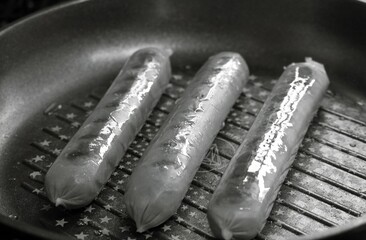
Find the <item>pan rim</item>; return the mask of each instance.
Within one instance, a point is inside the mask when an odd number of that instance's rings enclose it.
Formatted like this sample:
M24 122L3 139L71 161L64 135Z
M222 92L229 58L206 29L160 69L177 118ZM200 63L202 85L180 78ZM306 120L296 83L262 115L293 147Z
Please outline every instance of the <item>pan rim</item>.
M7 34L14 29L27 23L32 20L54 12L61 11L67 8L90 1L92 0L76 0L63 3L59 4L36 12L13 22L0 29L0 38L4 37ZM20 232L22 231L32 237L43 238L49 234L53 234L52 238L58 237L52 232L48 230L37 227L25 222L16 221L15 225L13 220L1 214L0 215L0 226L10 228ZM336 235L337 237L341 237L341 235L337 235L352 231L358 228L363 225L366 225L366 217L360 217L347 224L336 227L331 228L323 232L301 237L298 239L330 239ZM355 2L366 3L359 0L354 0ZM28 230L37 230L32 232Z
M76 5L81 4L85 2L92 1L90 0L68 0L68 1L61 3L56 4L52 6L43 8L43 9L36 11L25 16L15 20L8 24L2 27L0 27L0 39L4 35L16 28L20 25L26 24L27 22L42 16L45 15L50 14L57 11Z

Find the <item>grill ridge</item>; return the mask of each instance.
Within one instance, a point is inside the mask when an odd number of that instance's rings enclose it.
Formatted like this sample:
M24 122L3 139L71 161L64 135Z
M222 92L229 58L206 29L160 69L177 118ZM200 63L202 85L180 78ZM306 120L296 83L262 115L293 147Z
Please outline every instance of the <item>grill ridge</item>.
M294 174L298 173L325 184L324 188L330 186L345 192L366 202L366 195L353 188L349 185L308 169L304 166L300 166L299 154L306 159L314 159L325 166L332 167L343 174L366 182L366 175L350 165L345 165L313 150L309 146L327 147L334 152L338 151L360 160L359 164L363 164L365 157L357 152L328 141L314 134L315 130L327 131L332 134L365 143L365 139L361 137L364 132L354 133L352 128L340 129L334 127L321 119L316 118L312 123L297 156L294 165L290 171L277 199L273 210L264 229L264 233L259 234L256 239L271 239L279 234L302 235L309 233L312 224L324 228L336 226L345 221L336 217L337 223L321 213L329 208L333 208L349 218L359 217L362 213L341 200L327 196L306 184L298 182ZM256 82L252 81L233 107L214 143L213 148L208 154L191 185L190 189L184 199L181 207L174 216L159 228L153 230L153 238L166 239L175 239L176 234L191 234L192 239L212 239L205 216L209 199L223 173L225 168L246 134L269 93L267 87L268 83L259 77ZM134 141L129 148L99 197L90 206L99 207L99 212L108 212L114 216L123 219L128 219L126 213L106 200L107 192L115 192L118 199L123 198L125 184L135 165L167 116L186 85L173 80L170 86L164 94ZM36 139L30 144L38 154L43 153L50 162L54 161L60 151L97 104L103 94L103 88L63 104L61 108L54 108L46 114L51 123L40 128L43 140ZM41 172L36 178L29 177L32 183L25 182L21 184L23 188L36 195L48 202L44 191L38 192L42 185L44 176L50 164L46 166L40 164L30 159L26 159L22 162L31 170ZM322 203L322 207L327 207L319 212L311 206L300 206L296 201L301 199L295 195L291 201L288 197L292 190ZM352 118L345 118L340 114L322 109L318 113L323 117L335 118L352 123L351 127L364 126L360 122ZM135 236L133 232L127 231L120 233L115 230L108 229L110 238L115 239L125 236ZM88 225L94 231L102 231L106 227L100 224L95 219L82 228L87 232ZM294 225L289 217L284 216L281 209L286 209L296 215L300 222ZM75 218L74 213L66 212L66 217ZM76 233L71 234L67 228L66 234L74 237ZM170 228L178 229L170 235ZM145 239L141 234L138 238ZM95 216L91 212L89 217Z

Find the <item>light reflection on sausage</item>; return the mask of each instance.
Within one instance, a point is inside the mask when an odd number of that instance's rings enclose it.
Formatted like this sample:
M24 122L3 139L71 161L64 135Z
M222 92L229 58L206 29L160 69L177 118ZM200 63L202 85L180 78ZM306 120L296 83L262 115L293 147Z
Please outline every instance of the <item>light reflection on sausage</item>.
M46 175L45 188L49 199L57 205L61 205L67 208L78 208L89 204L97 195L112 173L130 144L133 140L162 94L170 79L171 73L168 52L153 48L147 48L138 51L131 56L125 65L95 109L66 146L54 163Z
M175 213L187 191L194 176L232 106L239 96L248 77L248 69L246 63L239 54L226 52L211 57L199 71L192 82L174 108L144 154L140 163L133 172L129 180L125 197L125 201L128 214L136 221L137 229L140 233L165 221Z
M272 208L273 203L297 152L299 146L306 132L310 122L315 114L329 84L323 65L308 59L307 62L288 66L266 101L243 142L230 162L209 204L208 215L210 226L215 236L225 239L250 239L255 237L263 227Z

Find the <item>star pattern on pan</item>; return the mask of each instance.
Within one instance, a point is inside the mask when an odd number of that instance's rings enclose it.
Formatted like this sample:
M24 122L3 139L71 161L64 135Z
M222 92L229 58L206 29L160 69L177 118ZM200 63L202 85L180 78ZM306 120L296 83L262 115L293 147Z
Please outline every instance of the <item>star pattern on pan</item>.
M56 155L59 155L60 154L62 150L58 148L54 148L56 149L51 150L52 153Z
M91 205L90 205L83 211L85 212L89 212L90 213L94 210L96 209Z
M30 177L34 179L35 178L38 176L41 176L42 175L40 171L35 171L31 173L30 172Z
M66 113L66 118L71 120L77 117L77 115L73 113L68 113L67 115Z
M43 207L39 210L44 211L48 211L53 207L49 204L43 204Z
M51 130L54 132L59 132L63 129L59 126L57 125L53 127L51 127Z
M37 155L31 159L32 161L36 163L39 162L43 161L45 158L45 156L43 155Z
M268 94L266 91L260 91L258 95L261 97L265 97L269 95Z
M40 145L43 146L50 146L51 142L52 141L46 140L44 140L40 142Z
M95 105L94 104L94 103L90 101L86 102L84 102L83 106L87 108L89 108Z
M66 219L63 218L59 220L56 220L56 222L55 226L59 226L64 227L65 224L69 222L64 220Z
M81 126L80 122L75 121L71 123L72 127L77 128Z
M172 240L181 240L178 235L172 235L170 236Z
M111 218L104 214L108 211L115 209L119 211L126 211L122 208L115 208L117 201L121 201L121 196L118 196L119 193L123 193L125 190L123 185L129 176L125 171L130 171L140 158L127 153L128 161L123 162L124 169L115 171L112 175L118 179L104 189L115 190L119 191L116 196L109 193L103 196L104 201L108 200L108 204L94 204L95 208L91 205L85 208L78 220L86 225L92 226L96 223L101 238L114 234L113 229L108 229L105 224L110 224L113 222ZM207 211L207 204L210 197L209 193L202 194L202 191L193 191L191 186L192 194L189 198L190 202L185 202L180 209L184 213L180 216L176 216L175 223L185 223L183 225L194 223L206 224L205 219L201 219L201 213L198 209L203 212ZM64 140L69 140L76 129L72 130L67 128L62 124L53 124L49 129L58 135L58 139L42 139L36 142L43 147L58 146L57 141ZM166 224L158 227L156 231L167 232L169 237L174 240L183 240L185 235L179 235L179 231L175 231L175 225ZM68 124L73 127L80 127L83 120L83 114L67 113ZM132 236L127 238L126 234L135 234L133 224L128 223L118 228L117 232L125 237L122 239L134 239ZM55 226L62 228L71 226L72 218L57 218ZM50 155L35 155L35 157L27 159L34 163L42 164L43 160L48 163ZM90 237L90 233L79 229L72 233L75 238L84 240ZM147 128L140 138L145 138L150 133L157 133L152 129L159 125L155 125ZM138 239L148 239L153 238L153 231L139 235ZM52 211L59 210L48 204L44 204L40 210L45 212L52 209ZM139 152L143 151L146 147L145 143L135 142L134 143ZM196 234L196 229L188 225L183 231L189 234L191 233ZM29 175L32 179L40 176L40 171L34 171ZM85 102L80 105L86 108L90 108L96 104ZM32 191L37 194L44 194L43 189L38 187ZM233 112L232 116L238 116L238 122L242 121L241 117L237 112ZM59 154L61 149L57 148L53 148L52 153ZM279 209L273 213L279 215L283 215L283 210ZM268 95L267 91L258 91L259 95ZM297 194L292 190L288 192L292 197ZM252 120L253 116L244 116L249 118L248 125ZM166 113L159 113L160 117L166 117ZM276 202L280 203L285 200L278 198ZM252 104L252 106L260 109L257 104ZM164 106L169 106L171 105L168 101ZM291 181L286 181L287 185L291 185ZM123 179L118 178L119 174L123 176ZM122 186L112 185L117 183ZM293 176L300 174L295 172ZM72 133L67 132L72 131Z
M83 224L87 224L91 221L93 221L91 219L86 216L83 218L79 219L79 222L80 220Z
M296 195L296 192L292 190L290 190L289 193L291 195Z
M196 216L196 212L191 211L189 214L190 217L195 217Z
M84 234L84 232L81 232L78 234L73 235L78 239L83 240L85 240L86 237L88 237L88 234Z
M118 180L117 183L119 184L123 184L125 182L122 178L121 180Z
M181 209L184 211L188 209L188 206L184 205L182 205Z
M123 226L119 227L119 228L122 233L127 231L128 233L130 230L130 226Z
M69 136L65 135L59 135L59 138L62 140L68 140L71 138Z
M107 210L111 210L112 206L109 204L108 204L103 207Z
M101 234L107 236L111 235L110 234L110 230L106 229L108 228L104 228L100 230Z
M109 218L108 216L104 216L106 217L100 218L100 222L103 223L107 223L113 218Z
M283 215L284 213L285 212L281 209L279 209L274 212L276 215Z
M162 228L164 232L171 230L171 226L169 225L164 225Z
M117 198L113 195L111 196L110 197L109 195L108 200L113 201Z
M206 207L202 205L199 205L198 208L199 209L203 211L207 208Z
M145 239L153 238L152 237L153 234L152 233L148 233L144 234Z
M35 189L31 191L36 194L37 194L37 195L41 193L43 191L41 189L35 188Z

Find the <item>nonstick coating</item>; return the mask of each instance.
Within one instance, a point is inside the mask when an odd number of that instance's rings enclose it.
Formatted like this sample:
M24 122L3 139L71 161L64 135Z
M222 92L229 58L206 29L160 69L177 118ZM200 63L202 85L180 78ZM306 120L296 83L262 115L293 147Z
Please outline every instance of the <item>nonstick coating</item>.
M253 72L276 76L280 75L282 68L292 62L304 61L304 57L310 57L325 64L331 83L331 89L357 101L366 101L366 4L356 1L319 0L243 1L214 1L210 0L198 1L193 0L183 1L157 0L136 1L130 0L95 0L72 2L35 14L8 27L0 32L0 200L0 213L6 216L14 214L36 225L37 221L32 215L32 204L36 201L23 192L15 181L9 181L18 171L13 166L24 154L19 146L28 145L33 134L29 131L42 116L36 115L50 104L96 87L107 80L113 79L127 57L137 49L146 46L155 46L173 49L172 63L175 69L182 69L188 64L195 70L211 55L223 51L236 51L244 56ZM15 226L14 222L1 218L1 222L7 225ZM359 118L365 120L365 110ZM46 234L39 230L38 234ZM26 226L21 225L24 231Z

